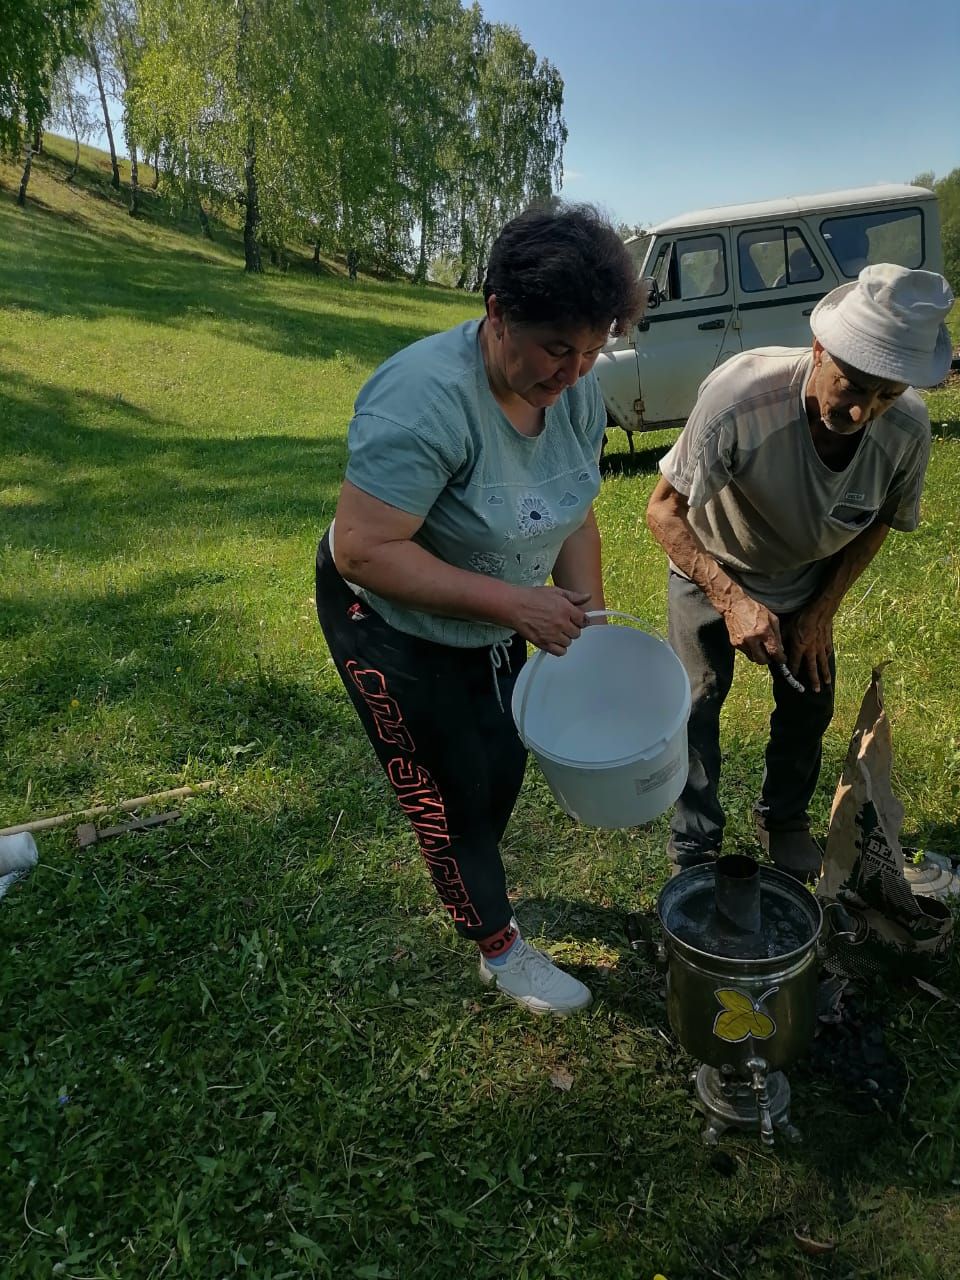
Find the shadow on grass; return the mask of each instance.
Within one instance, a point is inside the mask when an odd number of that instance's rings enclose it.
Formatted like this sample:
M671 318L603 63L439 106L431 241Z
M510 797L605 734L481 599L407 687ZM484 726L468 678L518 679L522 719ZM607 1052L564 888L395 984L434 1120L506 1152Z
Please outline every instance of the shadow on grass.
M18 375L0 372L0 406L6 429L8 486L28 486L29 494L4 509L4 539L8 546L32 549L48 538L60 549L109 559L132 543L140 547L155 534L169 540L170 529L246 529L252 534L265 525L295 535L311 529L319 536L332 516L346 449L344 441L277 434L196 437L114 397L85 392L71 392Z
M83 807L101 797L143 794L174 783L165 779L240 773L247 769L294 779L296 786L324 791L328 779L362 761L362 748L352 710L338 689L329 692L314 674L301 678L295 666L281 667L260 655L254 627L244 606L236 602L238 571L212 572L185 570L157 574L135 585L80 592L67 579L55 593L39 593L28 584L0 592L0 639L9 655L8 700L0 709L0 734L11 757L2 788L19 821L59 808ZM367 784L367 772L360 764L357 783L344 783L345 796ZM286 820L301 826L297 801ZM322 655L322 636L316 628L317 654Z
M340 281L246 276L234 261L224 262L223 253L203 247L172 249L168 243L149 244L135 225L111 227L109 236L99 233L78 214L68 219L59 212L32 209L25 213L0 202L0 243L7 265L0 269L0 285L6 305L49 315L97 319L120 316L160 325L183 326L222 321L230 326L230 337L264 351L323 360L345 353L371 366L438 327L423 319L424 303L450 314L450 325L460 321L468 304L467 297L403 284L385 285ZM385 322L383 312L393 309L394 318Z
M904 849L924 849L931 852L951 856L955 859L960 858L960 823L940 823L922 827L919 831L905 831L901 833L901 843Z
M108 155L82 145L79 168L71 180L66 181L73 168L73 145L65 139L45 136L42 155L38 159L39 168L52 182L62 184L75 196L91 199L92 204L79 204L73 212L51 206L45 201L40 185L33 182L29 194L28 205L96 230L98 218L102 227L104 216L118 215L116 230L130 229L130 167L128 159L119 158L122 185L119 190L112 187L112 174ZM242 235L237 226L222 220L220 213L230 208L230 201L205 192L202 199L213 236L203 237L197 206L172 193L153 186L153 168L141 162L139 178L139 210L135 220L141 225L151 225L197 240L197 248L218 246L243 256Z
M600 462L601 476L658 475L658 465L660 460L669 450L673 446L670 443L638 450L633 453L612 453L606 449Z
M550 896L546 897L520 897L513 905L525 936L543 936L554 939L569 935L579 938L592 938L618 949L626 950L625 918L628 910L600 905L594 902Z

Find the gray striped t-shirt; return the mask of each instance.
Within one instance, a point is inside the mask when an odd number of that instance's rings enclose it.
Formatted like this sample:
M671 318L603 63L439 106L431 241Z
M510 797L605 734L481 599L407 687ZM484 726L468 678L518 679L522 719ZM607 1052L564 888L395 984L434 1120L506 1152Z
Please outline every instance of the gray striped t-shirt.
M816 594L829 560L872 523L879 520L897 530L912 531L919 524L919 501L930 450L930 421L922 399L911 388L864 429L854 460L841 472L831 470L816 452L805 410L804 393L813 368L810 349L760 348L736 356L713 371L701 385L696 405L676 444L660 462L661 474L688 500L690 525L704 547L749 594L778 613L800 608Z

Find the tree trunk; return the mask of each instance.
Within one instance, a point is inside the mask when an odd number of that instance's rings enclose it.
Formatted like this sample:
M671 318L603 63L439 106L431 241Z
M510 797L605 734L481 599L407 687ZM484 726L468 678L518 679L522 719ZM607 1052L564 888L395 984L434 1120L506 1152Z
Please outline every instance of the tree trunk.
M258 187L256 169L256 136L253 114L248 115L247 131L244 151L245 215L243 232L246 273L262 273L263 269L258 233L260 219ZM250 15L247 0L238 0L238 18L236 48L237 86L242 98L249 100L251 96L247 47Z
M39 155L43 154L43 132L42 127L38 126L35 130L34 134L33 149L34 154Z
M160 170L160 150L158 146L154 154L153 163L153 178L151 184L152 190L157 190L159 182Z
M120 190L121 184L120 174L102 74L101 64L95 42L91 40L89 47L89 56L95 73L104 121L105 131L108 139L112 170L111 184L116 190Z
M25 205L26 193L32 166L33 148L29 142L25 142L25 162L18 193L17 201L18 205L22 207Z
M75 121L73 126L75 145L75 154L72 168L66 180L68 184L74 180L78 172L80 156L80 140Z
M128 212L131 217L137 217L140 211L139 196L139 182L137 148L135 143L128 136L128 147L130 155L131 171L130 202Z
M113 15L114 21L114 36L117 61L122 81L123 101L123 123L124 135L131 166L129 215L136 218L140 213L140 194L137 144L131 120L130 107L130 95L132 83L127 47L127 34L116 10Z
M419 259L414 275L414 283L421 284L425 283L427 267L426 259L427 239L427 212L426 203L424 200L421 205Z
M313 256L312 260L314 273L319 275L320 269L320 241L316 240L314 247Z
M469 214L465 201L461 196L459 211L459 247L461 266L461 271L455 287L459 290L465 289L470 272L473 254L473 235L469 220Z
M244 243L245 267L246 273L261 273L263 269L259 243L257 237L257 231L259 223L259 207L256 171L256 140L252 122L248 128L244 160L244 172L246 189L245 198Z
M197 192L196 199L197 210L203 236L212 241L213 237L208 215L203 205L199 192Z

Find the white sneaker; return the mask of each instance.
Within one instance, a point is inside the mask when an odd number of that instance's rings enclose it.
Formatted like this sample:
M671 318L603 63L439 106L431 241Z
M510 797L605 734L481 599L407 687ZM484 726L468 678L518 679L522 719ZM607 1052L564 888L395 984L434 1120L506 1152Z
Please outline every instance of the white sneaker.
M583 983L559 968L545 955L526 943L522 937L518 937L502 965L490 965L482 954L479 969L481 979L486 985L495 981L499 990L535 1013L563 1015L588 1007L592 1002L591 992Z

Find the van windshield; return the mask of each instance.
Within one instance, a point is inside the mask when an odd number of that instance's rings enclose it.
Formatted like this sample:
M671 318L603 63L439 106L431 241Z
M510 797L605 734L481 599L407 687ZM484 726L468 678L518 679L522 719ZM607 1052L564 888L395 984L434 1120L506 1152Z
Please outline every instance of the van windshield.
M649 234L642 234L630 238L624 243L634 263L638 275L640 275L653 237Z

